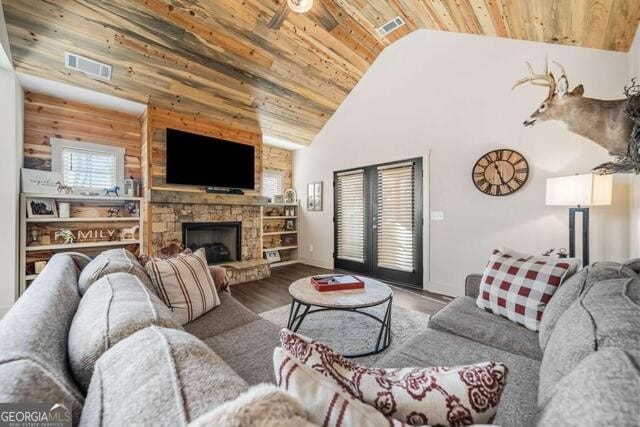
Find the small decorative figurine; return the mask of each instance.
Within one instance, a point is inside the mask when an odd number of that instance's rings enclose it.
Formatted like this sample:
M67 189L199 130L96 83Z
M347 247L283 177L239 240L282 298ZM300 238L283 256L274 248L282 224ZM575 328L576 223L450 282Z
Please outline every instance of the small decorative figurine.
M114 217L112 216L119 217L120 215L120 209L114 208L109 208L107 212L108 217Z
M58 193L71 194L74 192L72 187L64 184L62 182L58 181L56 183L57 187L57 191Z
M135 226L128 228L122 229L121 232L121 239L124 240L131 239L135 239L135 236L136 232L140 229L139 225L135 225Z
M58 238L63 239L63 243L67 244L71 244L74 243L75 238L70 229L63 228L56 231L54 237L57 241Z
M135 216L137 213L137 207L136 203L131 202L126 205L127 211L130 216Z
M115 195L115 197L119 197L120 186L115 186L113 187L104 189L104 195L106 196Z

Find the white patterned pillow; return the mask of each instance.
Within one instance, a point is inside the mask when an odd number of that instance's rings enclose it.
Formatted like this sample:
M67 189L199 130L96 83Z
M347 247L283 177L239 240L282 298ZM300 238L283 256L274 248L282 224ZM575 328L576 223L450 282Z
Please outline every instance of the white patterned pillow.
M493 420L503 390L506 385L507 367L501 363L487 362L472 365L448 368L444 367L389 369L371 369L344 358L325 345L283 328L280 334L281 343L288 356L333 382L342 391L363 402L373 406L384 415L411 425L443 425L447 426L488 423ZM276 372L277 379L284 377L286 382L286 373Z
M377 427L381 426L402 427L408 425L397 420L387 418L382 414L344 391L333 382L286 352L281 347L274 348L273 359L277 385L298 399L303 405L310 421L320 426L347 427L351 426L364 427Z
M147 271L158 292L160 299L172 310L177 321L182 325L188 323L204 314L220 304L220 300L208 266L204 249L199 249L193 253L186 253L170 259L153 259L145 265Z

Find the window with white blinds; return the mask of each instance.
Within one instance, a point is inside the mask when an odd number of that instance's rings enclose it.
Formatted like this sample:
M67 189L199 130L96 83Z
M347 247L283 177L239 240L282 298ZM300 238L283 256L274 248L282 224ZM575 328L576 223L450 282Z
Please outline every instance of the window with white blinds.
M50 138L52 151L52 171L60 173L65 184L75 188L95 191L115 186L122 186L124 179L124 160L125 148L116 147L80 141L68 140L57 138Z
M377 231L376 235L377 243L377 263L378 267L410 272L415 270L414 262L415 202L414 162L408 162L377 167Z
M336 234L337 240L336 257L345 260L360 262L364 262L364 241L365 237L364 224L365 207L364 186L364 170L358 170L339 173L336 176L335 188L336 194Z
M65 184L74 187L97 189L101 190L115 186L117 182L116 163L116 154L112 152L107 152L95 151L64 147L62 152L63 162L63 178Z
M262 195L272 199L274 195L279 195L283 194L283 186L284 176L283 172L266 170L263 172L262 183Z

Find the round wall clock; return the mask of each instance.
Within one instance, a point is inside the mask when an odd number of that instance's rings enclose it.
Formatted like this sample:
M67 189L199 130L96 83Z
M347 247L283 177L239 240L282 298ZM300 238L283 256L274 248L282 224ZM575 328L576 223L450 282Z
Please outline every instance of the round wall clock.
M495 196L503 196L511 194L517 191L524 185L528 178L529 174L529 165L525 158L519 153L513 150L507 149L499 149L487 153L480 158L474 165L472 173L472 178L475 185L480 191L488 195Z

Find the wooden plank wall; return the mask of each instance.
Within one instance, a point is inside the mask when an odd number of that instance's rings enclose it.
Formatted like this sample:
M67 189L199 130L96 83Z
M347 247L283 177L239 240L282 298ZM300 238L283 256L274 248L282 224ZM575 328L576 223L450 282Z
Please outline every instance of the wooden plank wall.
M293 166L292 163L292 152L288 150L266 145L263 148L263 170L274 170L283 172L284 176L284 189L293 188L292 171Z
M135 115L120 112L31 92L26 92L24 104L24 167L42 170L51 170L51 154L50 137L55 137L72 140L81 141L125 148L125 177L132 176L136 179L141 180L141 125L140 118Z

